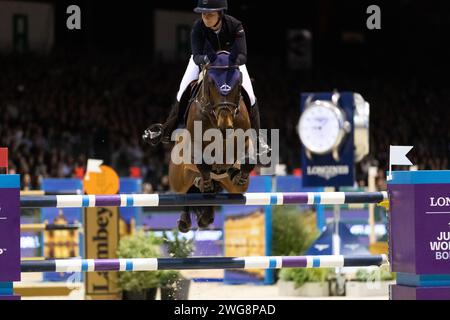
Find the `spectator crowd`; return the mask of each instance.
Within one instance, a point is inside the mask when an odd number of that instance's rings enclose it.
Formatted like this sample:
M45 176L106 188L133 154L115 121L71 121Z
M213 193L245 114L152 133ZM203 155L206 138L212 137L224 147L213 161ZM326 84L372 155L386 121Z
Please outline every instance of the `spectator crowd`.
M185 63L164 63L129 54L74 53L54 53L48 56L0 56L0 146L9 147L10 169L27 177L21 182L31 188L38 188L42 177L72 177L84 167L88 158L102 159L122 176L129 176L131 167L137 168L150 191L164 192L168 189L167 173L170 150L167 144L152 148L141 141L142 132L151 124L165 120L185 69ZM357 167L358 180L366 180L368 166L373 165L379 166L381 177L387 168L389 145L415 145L410 159L421 169L449 169L450 141L449 119L450 95L444 83L417 75L386 73L371 73L327 68L306 73L289 71L282 62L253 59L248 65L260 106L263 128L280 129L280 161L287 165L288 173L301 166L300 152L301 147L296 128L300 114L300 92L330 91L334 89L358 92L371 104L370 141L370 153Z

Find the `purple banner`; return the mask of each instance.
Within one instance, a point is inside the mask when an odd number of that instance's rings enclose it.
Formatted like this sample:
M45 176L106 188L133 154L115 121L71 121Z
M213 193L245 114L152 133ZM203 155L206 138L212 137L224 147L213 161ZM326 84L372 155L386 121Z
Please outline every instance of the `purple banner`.
M450 300L450 287L412 287L396 285L391 285L391 299L394 300Z
M14 301L21 300L21 297L17 295L5 296L1 296L0 294L0 301Z
M431 184L429 185L416 185L416 246L416 250L417 272L423 274L450 274L450 184Z
M19 187L15 188L1 188L0 191L0 282L7 282L20 281L20 200L20 194Z
M390 219L391 231L390 238L391 261L393 271L420 274L450 274L450 184L420 184L412 185L394 184L389 186L391 197L391 212Z

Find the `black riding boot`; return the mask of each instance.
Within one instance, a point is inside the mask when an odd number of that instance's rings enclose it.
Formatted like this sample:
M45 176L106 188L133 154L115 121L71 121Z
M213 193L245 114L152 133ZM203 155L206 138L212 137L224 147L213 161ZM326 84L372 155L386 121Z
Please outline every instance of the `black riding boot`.
M153 146L157 145L161 142L166 143L170 143L171 139L172 132L176 129L178 124L179 110L179 102L175 101L172 106L168 118L164 124L156 124L151 126L145 130L143 136L143 140Z
M258 150L257 154L260 155L268 154L271 152L271 148L267 143L264 138L264 136L260 136L259 132L260 128L260 120L259 107L257 102L255 102L255 103L251 108L250 116L251 126L256 132L257 134L257 138Z

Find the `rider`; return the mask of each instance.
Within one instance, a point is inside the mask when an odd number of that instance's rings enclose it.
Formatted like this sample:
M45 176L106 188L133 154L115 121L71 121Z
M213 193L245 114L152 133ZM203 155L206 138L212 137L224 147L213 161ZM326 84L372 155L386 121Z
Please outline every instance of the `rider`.
M180 101L184 100L186 90L191 82L198 79L200 71L199 67L212 63L217 57L216 52L222 50L231 52L228 60L235 65L239 65L243 76L242 84L248 96L251 107L249 111L251 126L258 134L260 127L260 118L258 105L253 90L252 84L245 64L247 59L247 50L245 33L241 22L233 17L224 13L228 7L227 0L198 0L198 5L193 11L202 14L201 19L197 20L194 25L191 34L191 43L192 55L185 73L180 85L176 100L165 123L161 125L152 126L144 132L143 139L152 145L157 145L162 141L166 143L170 142L170 138L172 133L177 127L180 114ZM264 140L263 137L259 137L259 153L264 154L270 152L270 148Z

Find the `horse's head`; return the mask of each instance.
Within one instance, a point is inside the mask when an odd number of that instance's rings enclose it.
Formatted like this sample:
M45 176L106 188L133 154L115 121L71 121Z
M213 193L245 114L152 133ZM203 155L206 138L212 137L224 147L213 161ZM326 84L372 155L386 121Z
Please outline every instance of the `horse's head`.
M232 129L234 126L234 121L239 112L240 96L240 91L242 80L242 75L238 66L230 65L229 58L229 53L225 52L220 52L213 64L209 65L204 76L203 84L205 91L205 98L209 100L205 109L214 125L221 130Z

